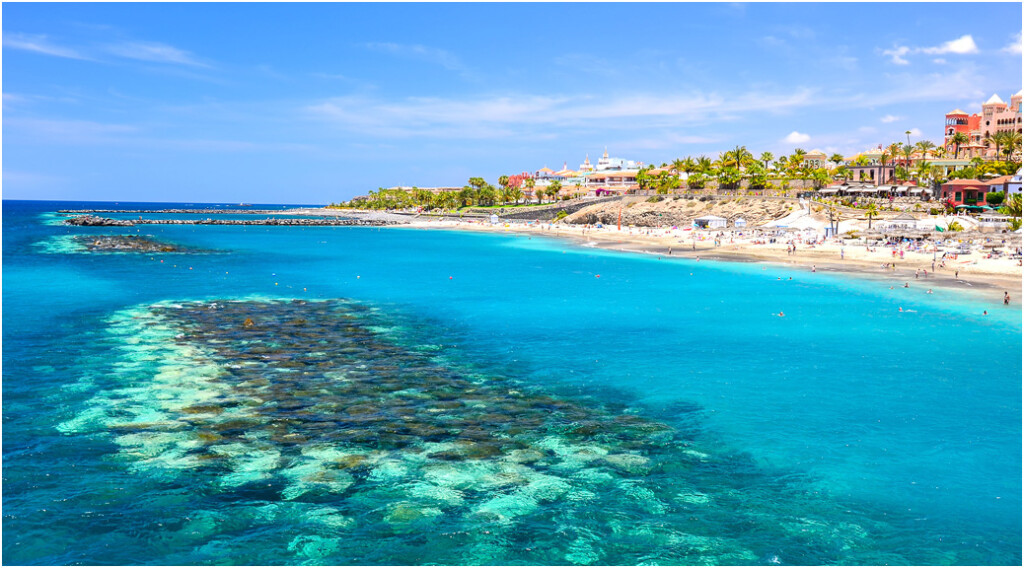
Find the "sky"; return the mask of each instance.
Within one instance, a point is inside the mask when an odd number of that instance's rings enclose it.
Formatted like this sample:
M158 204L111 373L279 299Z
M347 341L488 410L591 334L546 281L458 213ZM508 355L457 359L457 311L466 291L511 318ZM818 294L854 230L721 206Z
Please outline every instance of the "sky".
M656 164L690 156L715 156L740 144L755 153L790 154L796 147L851 154L892 142L941 141L944 113L957 108L974 113L994 93L1006 101L1022 87L1022 3L767 3L375 4L84 4L4 3L2 7L2 198L327 204L390 186L462 186L475 175L496 183L498 176L595 161L606 148L611 156Z

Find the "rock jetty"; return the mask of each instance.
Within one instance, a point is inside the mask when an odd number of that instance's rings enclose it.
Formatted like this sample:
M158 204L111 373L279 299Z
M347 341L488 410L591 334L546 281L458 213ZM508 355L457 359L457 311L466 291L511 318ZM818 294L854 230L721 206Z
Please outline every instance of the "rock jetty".
M152 225L249 225L272 226L381 226L407 224L407 220L383 219L348 219L308 218L282 218L248 219L244 220L232 219L149 219L125 220L105 218L89 215L85 215L72 218L65 221L67 225L82 226L119 226Z
M82 215L66 220L65 224L77 226L133 226L133 222L125 220L119 220L107 218L104 218L92 215Z

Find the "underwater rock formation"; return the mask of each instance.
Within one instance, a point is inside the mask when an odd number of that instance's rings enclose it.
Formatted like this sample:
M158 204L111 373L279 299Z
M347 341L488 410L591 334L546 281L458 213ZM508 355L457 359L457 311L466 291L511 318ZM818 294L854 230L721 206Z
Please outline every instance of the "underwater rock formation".
M393 319L372 307L348 301L220 300L156 304L125 310L110 318L110 333L121 339L119 360L107 384L97 390L87 409L58 427L68 435L96 434L112 438L120 461L129 472L171 482L184 477L233 506L234 531L240 523L251 529L293 518L302 531L275 545L295 556L295 563L354 564L752 564L769 557L792 563L873 564L874 557L858 555L873 529L792 475L769 475L745 457L682 435L669 424L621 407L556 396L503 377L475 375L437 362L436 351L407 346L395 339ZM240 549L234 558L257 564L259 559ZM204 539L215 543L215 524L204 527Z

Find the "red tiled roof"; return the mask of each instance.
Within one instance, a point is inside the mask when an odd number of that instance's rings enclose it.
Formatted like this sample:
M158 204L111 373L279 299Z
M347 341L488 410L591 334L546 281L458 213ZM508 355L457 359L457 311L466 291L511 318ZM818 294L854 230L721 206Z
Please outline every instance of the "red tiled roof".
M978 180L970 179L956 179L947 181L944 185L977 185L982 186L987 184Z

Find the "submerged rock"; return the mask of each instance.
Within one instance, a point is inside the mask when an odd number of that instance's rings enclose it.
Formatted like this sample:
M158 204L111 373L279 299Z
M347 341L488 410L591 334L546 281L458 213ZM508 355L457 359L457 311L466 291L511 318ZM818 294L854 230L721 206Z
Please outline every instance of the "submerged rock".
M301 563L345 563L352 539L364 539L378 550L378 539L420 535L438 547L428 561L442 564L501 563L698 564L712 559L751 561L747 546L703 535L759 534L795 549L835 550L852 555L871 535L854 524L820 524L815 516L790 514L789 503L815 503L812 493L803 496L759 473L750 460L685 441L668 425L631 412L625 407L600 406L531 389L502 377L477 377L432 359L437 350L420 351L398 343L385 315L344 300L307 302L218 300L159 304L127 311L112 319L110 332L123 339L113 387L99 390L85 412L60 425L64 433L107 431L132 470L170 481L180 476L232 501L257 494L267 522L293 523L303 531L279 543ZM673 539L635 531L636 527L684 527L694 535ZM776 512L764 513L766 495L785 494ZM817 556L821 563L858 563L855 556ZM842 513L834 507L822 507L821 518ZM383 549L378 563L398 562ZM357 524L360 530L339 536L339 532ZM799 527L779 520L800 518Z

